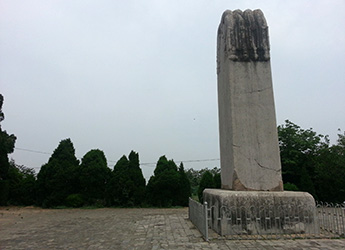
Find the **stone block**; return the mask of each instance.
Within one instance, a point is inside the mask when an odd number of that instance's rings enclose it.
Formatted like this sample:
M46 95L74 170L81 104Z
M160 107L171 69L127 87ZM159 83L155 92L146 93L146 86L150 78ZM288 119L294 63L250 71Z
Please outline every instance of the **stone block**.
M203 199L208 204L211 228L220 235L265 235L272 234L276 235L283 234L319 234L319 229L316 214L316 208L314 199L309 193L285 191L281 192L255 191L238 191L214 189L205 189L203 195Z

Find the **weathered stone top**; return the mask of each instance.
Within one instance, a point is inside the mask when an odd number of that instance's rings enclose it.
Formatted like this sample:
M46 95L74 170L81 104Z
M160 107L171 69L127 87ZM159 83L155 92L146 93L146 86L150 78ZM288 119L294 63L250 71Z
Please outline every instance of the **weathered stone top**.
M268 27L264 15L261 10L257 9L258 10L246 10L243 12L240 10L231 11L227 10L223 13L220 25L218 29L218 55L224 55L233 61L247 62L252 61L267 61L271 58L269 52L270 48L269 46ZM224 54L219 51L220 50L224 50ZM218 58L218 64L220 58Z

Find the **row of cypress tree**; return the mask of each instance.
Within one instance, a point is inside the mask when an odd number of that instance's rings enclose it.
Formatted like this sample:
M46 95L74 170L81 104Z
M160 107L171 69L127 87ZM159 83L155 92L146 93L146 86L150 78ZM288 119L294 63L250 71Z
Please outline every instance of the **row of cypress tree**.
M133 151L127 157L123 156L119 159L112 170L107 165L107 161L103 152L98 149L91 150L79 161L75 155L75 150L70 139L62 140L46 164L42 166L40 171L37 176L36 195L37 193L37 205L48 207L64 206L77 207L86 205L107 206L123 206L127 207L136 206L157 206L161 207L176 206L187 206L190 194L190 184L183 167L183 163L178 168L173 160L169 160L164 156L160 157L155 170L147 185L140 168L139 159L139 154Z

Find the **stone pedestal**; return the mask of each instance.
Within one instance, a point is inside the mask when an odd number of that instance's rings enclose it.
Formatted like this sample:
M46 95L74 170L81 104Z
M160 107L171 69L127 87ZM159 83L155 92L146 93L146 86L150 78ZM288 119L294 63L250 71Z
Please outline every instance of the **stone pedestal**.
M207 202L210 210L209 216L211 217L211 228L220 235L256 235L279 234L319 234L319 229L316 216L316 208L314 198L309 194L305 192L298 192L284 191L280 192L252 191L237 191L214 189L205 189L203 195L204 202Z

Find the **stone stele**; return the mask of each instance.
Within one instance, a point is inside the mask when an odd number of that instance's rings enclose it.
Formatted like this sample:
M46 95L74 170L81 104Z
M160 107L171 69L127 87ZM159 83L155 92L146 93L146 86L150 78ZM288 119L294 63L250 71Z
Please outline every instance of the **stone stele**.
M217 61L219 114L221 167L222 189L205 189L203 193L203 200L208 204L211 221L211 228L221 235L249 234L307 234L318 233L315 205L314 199L310 194L303 192L287 192L283 190L279 149L272 84L269 48L268 28L263 14L260 10L232 11L226 10L223 15L218 30Z
M217 46L218 101L219 111L219 124L221 169L222 189L245 191L282 191L283 189L276 121L273 93L270 61L268 29L265 18L261 10L247 10L243 12L239 10L232 11L226 10L223 15L218 29Z

